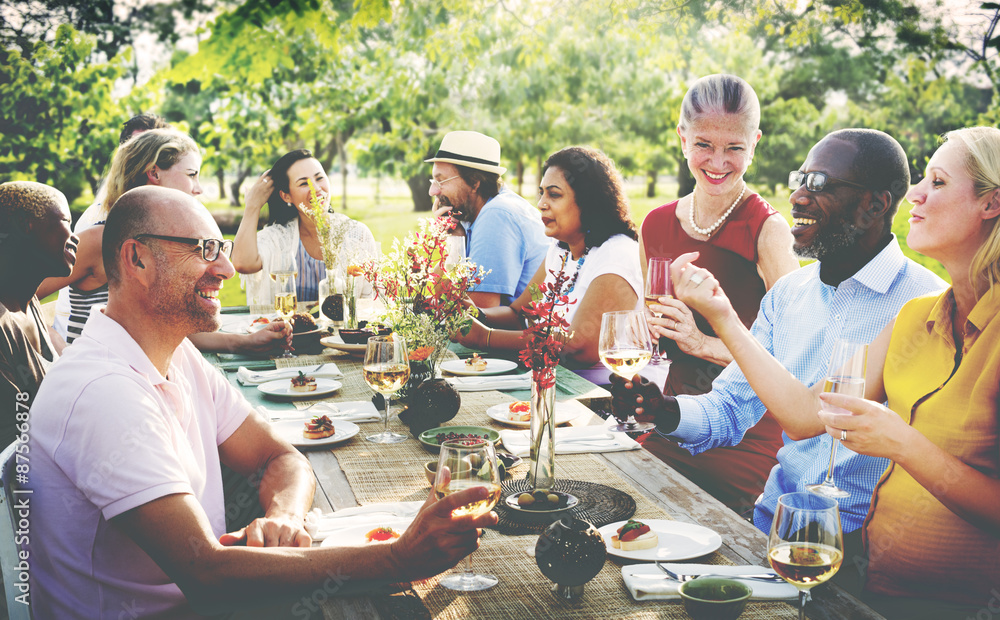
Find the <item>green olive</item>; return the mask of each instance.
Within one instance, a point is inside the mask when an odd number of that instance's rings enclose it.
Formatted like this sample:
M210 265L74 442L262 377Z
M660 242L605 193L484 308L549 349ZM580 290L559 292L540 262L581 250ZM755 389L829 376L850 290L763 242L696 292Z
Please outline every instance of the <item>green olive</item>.
M480 456L476 454L471 454L468 458L470 464L472 468L478 468L482 465L482 460Z
M551 493L547 495L547 501L552 504L558 504L560 500L559 496L553 493Z
M529 493L523 493L518 496L517 501L518 505L523 507L531 505L535 502L535 498Z

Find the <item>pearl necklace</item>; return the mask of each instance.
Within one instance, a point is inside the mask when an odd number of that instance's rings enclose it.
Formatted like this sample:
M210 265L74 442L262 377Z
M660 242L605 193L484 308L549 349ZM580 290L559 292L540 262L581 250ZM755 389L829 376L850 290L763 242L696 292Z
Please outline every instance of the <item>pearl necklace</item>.
M707 228L700 228L695 221L695 195L696 191L692 193L691 208L689 214L689 222L693 230L698 233L705 236L710 236L727 218L741 201L746 189L745 182L739 195L731 205L714 224Z

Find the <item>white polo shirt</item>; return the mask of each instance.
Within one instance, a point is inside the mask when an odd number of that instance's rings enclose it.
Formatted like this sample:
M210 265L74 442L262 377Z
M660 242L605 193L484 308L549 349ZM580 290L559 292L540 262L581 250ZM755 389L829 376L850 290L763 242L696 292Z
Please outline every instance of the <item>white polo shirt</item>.
M36 618L117 619L169 613L171 617L194 617L182 592L145 552L108 520L133 508L171 494L190 494L201 504L217 537L225 532L225 513L218 447L244 422L252 407L201 355L187 339L175 351L166 378L162 377L139 346L119 324L95 308L82 335L51 368L31 408L29 488L33 489L30 519L31 599Z

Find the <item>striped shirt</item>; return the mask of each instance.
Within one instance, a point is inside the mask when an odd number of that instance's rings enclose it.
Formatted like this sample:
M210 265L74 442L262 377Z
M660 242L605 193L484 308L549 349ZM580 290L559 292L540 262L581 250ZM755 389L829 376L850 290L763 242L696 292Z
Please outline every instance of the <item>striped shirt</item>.
M796 378L808 387L825 378L833 345L839 337L866 343L871 342L909 299L946 288L947 284L928 270L905 257L895 239L856 274L835 287L824 284L819 277L819 263L813 263L781 278L763 299L751 333ZM683 440L681 446L696 454L717 446L738 445L746 431L758 422L766 410L735 362L722 371L708 394L678 397L681 413L681 424L668 438ZM805 490L806 485L822 482L827 472L832 438L823 434L796 442L783 435L784 445L777 453L778 463L772 470L754 512L753 523L765 533L769 532L778 497L785 493ZM839 501L843 531L850 532L861 526L869 507L873 490L889 460L861 455L839 446L834 471L835 484L851 495Z
M313 259L299 239L296 257L296 263L298 270L296 285L297 301L302 302L314 302L318 300L318 286L320 281L327 277L326 266L323 260Z
M68 319L66 340L67 344L72 344L80 335L90 315L91 309L96 305L107 305L109 289L107 282L93 291L83 291L71 285L69 289L70 315Z

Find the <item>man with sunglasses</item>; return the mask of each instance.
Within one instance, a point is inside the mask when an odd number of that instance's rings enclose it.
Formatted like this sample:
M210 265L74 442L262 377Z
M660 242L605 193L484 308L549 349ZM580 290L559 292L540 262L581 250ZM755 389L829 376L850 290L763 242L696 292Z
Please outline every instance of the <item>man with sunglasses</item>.
M492 307L509 304L521 294L544 259L549 245L538 211L515 192L502 187L501 177L507 169L500 166L500 144L494 139L474 131L453 131L445 136L435 157L425 160L433 165L429 193L436 200L434 216L451 217L458 222L453 234L466 236L466 256L475 263L490 271L470 296L477 307Z
M496 515L452 517L452 509L485 498L485 490L471 489L425 505L410 528L394 543L364 547L314 548L302 522L312 504L316 481L307 459L278 435L227 380L208 364L186 337L219 327L218 290L235 271L227 256L231 250L208 211L193 198L176 190L146 185L126 192L109 215L103 234L103 251L110 288L108 306L90 317L86 334L50 370L31 409L30 456L31 545L30 554L31 600L35 617L69 619L136 617L192 618L245 606L268 618L301 617L303 601L377 588L386 584L428 577L451 567L477 547L478 528L496 524ZM221 468L223 464L259 482L259 498L266 515L236 533L226 533Z
M811 386L825 379L833 345L839 337L864 344L873 340L909 299L947 287L943 280L904 256L891 230L893 219L910 182L909 169L903 148L887 133L864 129L846 129L830 133L811 149L801 169L790 174L794 250L800 258L819 260L781 278L765 296L751 331L755 338L800 381ZM640 418L656 422L658 433L696 454L717 446L739 445L746 431L758 422L767 409L752 386L734 361L714 382L711 392L697 396L665 397L644 379L627 382L613 379L614 408L634 409ZM806 486L824 481L829 461L830 436L795 439L794 421L773 413L786 431L785 442L753 512L752 522L765 533L769 532L778 497L785 493L806 490ZM844 533L858 532L848 540L855 546L849 552L860 550L860 527L867 513L874 486L887 464L885 460L859 455L842 447L838 449L834 475L838 486L851 494L839 502ZM840 570L840 580L856 576L858 571ZM705 276L695 272L690 283L699 286ZM854 568L852 556L845 552L844 566Z

